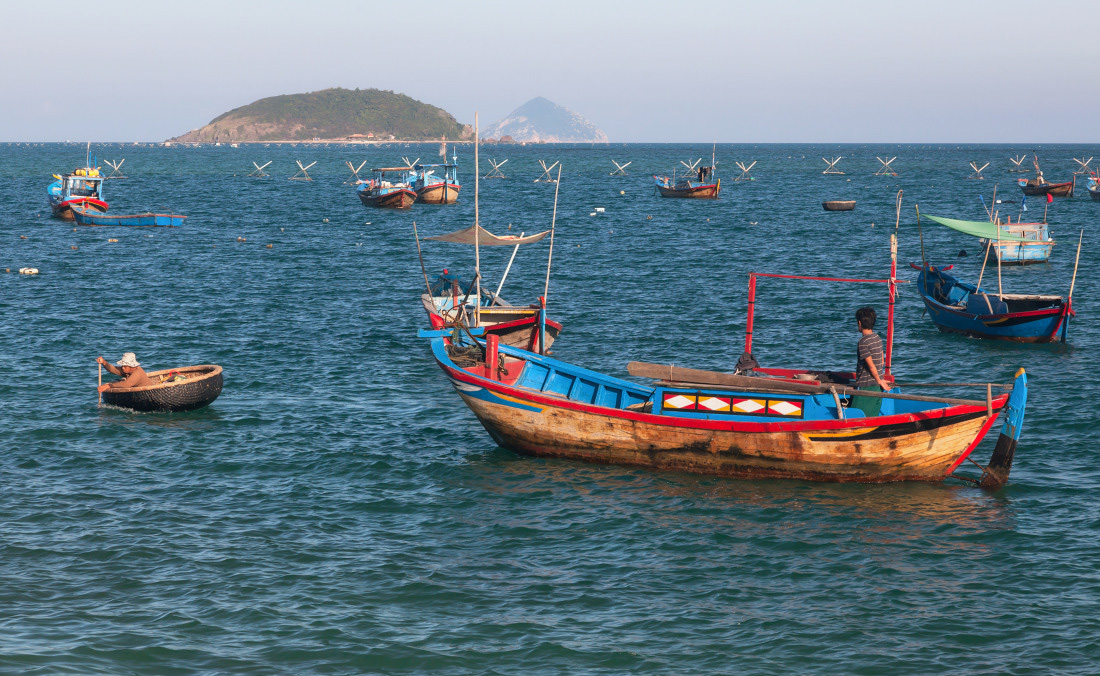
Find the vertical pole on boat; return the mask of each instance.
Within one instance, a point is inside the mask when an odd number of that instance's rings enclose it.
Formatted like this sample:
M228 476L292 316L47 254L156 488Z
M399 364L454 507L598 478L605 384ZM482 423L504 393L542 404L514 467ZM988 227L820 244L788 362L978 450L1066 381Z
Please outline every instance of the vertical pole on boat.
M497 289L494 295L493 302L495 305L509 272L519 248L520 244L516 244L505 271L501 279ZM525 233L521 231L520 237L521 241Z
M887 343L885 353L885 367L884 380L890 379L891 373L895 307L898 237L898 230L900 226L900 219L903 191L899 189L896 199L896 217L895 232L891 236L891 269L888 283L889 299L888 312Z
M427 288L427 292L430 298L432 296L430 284L427 276L418 235L416 223L417 222L413 221L414 233L414 237L416 240L418 255L423 276Z
M545 281L543 299L548 295L548 289L553 250L555 234L556 216L556 211L558 200L558 192L560 185L561 164L557 167L559 169L555 183L555 197L552 215L552 223L546 277Z
M1000 228L997 228L997 262L998 284L998 292L999 300L1003 302L1003 293L1001 269L1001 249L999 245L1000 243Z
M986 267L987 262L990 248L992 248L992 242L987 239L985 250L982 267L980 273L976 287L980 291L982 278L984 275L984 271Z
M486 341L485 363L486 373L486 377L492 380L496 380L499 349L499 336L496 334L486 334Z
M479 223L479 185L478 178L480 169L479 166L479 139L478 112L475 110L475 280L477 287L477 293L475 303L475 326L480 326L481 289L479 237L480 226Z
M97 386L100 387L102 386L102 369L103 371L102 365L97 362L98 370L98 382ZM98 395L98 404L102 406L102 392L100 391Z
M542 355L546 355L546 319L545 315L546 311L546 298L540 295L539 300L540 305L539 314L539 323L538 328L539 332L538 341L538 353Z
M745 352L751 355L752 347L753 326L754 318L754 310L756 286L756 275L750 272L749 279L748 306L746 332Z
M927 267L927 263L925 253L922 228L920 221L919 204L915 205L917 216L918 232L920 241L922 261L922 267Z

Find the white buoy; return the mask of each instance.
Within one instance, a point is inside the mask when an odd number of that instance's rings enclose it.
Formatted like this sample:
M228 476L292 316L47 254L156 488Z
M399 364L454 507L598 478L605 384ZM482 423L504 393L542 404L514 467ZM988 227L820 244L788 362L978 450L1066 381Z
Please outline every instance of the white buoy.
M598 213L605 213L605 208L603 207L596 207L595 210Z
M37 275L40 271L36 268L29 267L19 268L19 273L25 275Z

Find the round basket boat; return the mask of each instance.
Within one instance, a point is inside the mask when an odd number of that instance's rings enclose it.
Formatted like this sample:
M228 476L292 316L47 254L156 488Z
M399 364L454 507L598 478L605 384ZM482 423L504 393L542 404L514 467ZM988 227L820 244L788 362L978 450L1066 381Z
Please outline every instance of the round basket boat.
M821 203L825 211L849 211L853 210L856 204L856 200L826 200Z
M218 365L199 365L154 371L148 374L154 385L131 388L109 388L102 393L104 403L114 406L144 412L178 412L195 410L207 406L219 396L223 386L222 367Z

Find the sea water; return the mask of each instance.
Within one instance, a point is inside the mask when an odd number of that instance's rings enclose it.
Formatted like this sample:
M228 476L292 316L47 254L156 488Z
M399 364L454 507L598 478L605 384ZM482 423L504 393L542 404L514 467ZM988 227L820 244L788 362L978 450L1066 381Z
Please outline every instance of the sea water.
M439 161L437 145L178 147L94 145L93 156L124 162L125 179L106 182L111 212L169 211L189 216L180 229L84 228L50 218L45 192L52 175L84 165L84 146L0 145L0 422L6 442L0 463L0 667L6 673L773 673L1088 672L1100 658L1100 522L1096 435L1098 204L1084 192L1048 206L1056 246L1050 265L986 270L982 285L1013 292L1067 294L1079 230L1085 231L1068 345L1024 346L942 334L931 324L913 287L900 287L893 371L901 382L1008 382L1021 365L1029 372L1029 406L1010 484L995 494L961 484L840 485L794 481L748 481L521 457L495 445L443 377L416 331L428 324L418 301L424 282L413 233L430 236L470 226L474 216L474 153L459 146L461 202L400 212L363 208L344 162L391 167L403 158ZM749 271L884 279L901 189L899 274L914 279L906 263L922 258L915 212L984 220L980 195L1016 220L1022 198L1008 157L1037 150L1051 180L1068 180L1075 158L1100 154L1090 146L828 145L717 145L719 201L668 200L655 196L651 176L710 156L710 146L616 145L600 146L485 146L481 158L507 159L504 179L481 180L480 220L494 234L531 234L548 229L558 199L548 309L564 326L554 356L621 377L631 359L729 371L743 348ZM852 369L856 353L855 308L873 304L885 332L885 287L760 279L753 352L762 365ZM209 408L186 414L141 414L97 406L95 356L116 360L129 350L149 369L208 363L224 366L225 391ZM924 254L975 282L983 260L976 240L924 222ZM520 249L501 294L515 304L533 302L545 286L550 239ZM427 272L473 273L470 247L427 241L422 244ZM484 283L495 289L512 250L482 250ZM562 161L561 184L539 183L539 160ZM824 213L822 199L856 199L854 212ZM735 182L737 162L756 162L753 181ZM291 180L297 161L314 162L310 182ZM897 176L875 176L878 156L893 161ZM254 165L271 160L268 179L247 178ZM970 162L989 163L984 180L970 180ZM1042 219L1045 203L1031 198L1025 217ZM632 162L625 177L611 177L612 160ZM821 174L836 155L843 175ZM974 455L986 462L995 434Z

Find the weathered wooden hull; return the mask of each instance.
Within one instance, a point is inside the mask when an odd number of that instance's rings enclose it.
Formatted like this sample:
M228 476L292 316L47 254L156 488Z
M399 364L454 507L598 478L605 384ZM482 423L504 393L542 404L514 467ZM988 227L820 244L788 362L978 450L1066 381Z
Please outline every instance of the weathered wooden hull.
M827 211L850 211L854 209L856 204L856 200L828 200L822 202L823 209Z
M452 204L458 201L460 186L456 184L442 183L437 183L417 189L417 199L422 202L432 204Z
M710 184L706 185L696 186L685 188L666 187L661 185L657 185L657 189L662 197L673 198L714 199L718 197L720 190L720 184Z
M1088 189L1091 199L1095 201L1100 201L1100 189L1090 186Z
M358 192L362 203L366 206L395 209L409 209L417 199L417 195L415 191L408 189L395 189L387 192L379 193L366 190Z
M166 382L151 386L132 388L115 388L105 390L102 394L103 402L110 405L142 412L185 412L205 407L214 401L220 394L223 384L222 367L217 365L200 365L155 371L148 374L154 381L167 376L173 371L186 375L188 379L177 382Z
M1021 184L1021 188L1024 195L1031 196L1044 196L1048 194L1054 197L1073 197L1076 179L1075 178L1069 182L1057 183L1045 183L1037 185L1033 185Z
M752 423L678 419L641 412L608 409L542 395L476 376L441 362L441 366L468 407L498 444L521 454L743 478L780 478L840 482L941 481L969 454L994 423L997 412L1005 405L1007 394L994 400L992 417L983 406L958 406L919 413L850 420Z
M181 225L186 216L175 214L165 214L149 213L129 215L103 215L103 212L92 209L86 209L73 204L71 211L75 221L78 225L93 226L161 227L176 227Z
M73 210L73 206L82 207L87 211L102 213L108 211L109 206L105 201L94 198L74 198L69 200L59 201L55 201L51 200L51 211L53 216L59 219L67 221L75 221L75 216Z

